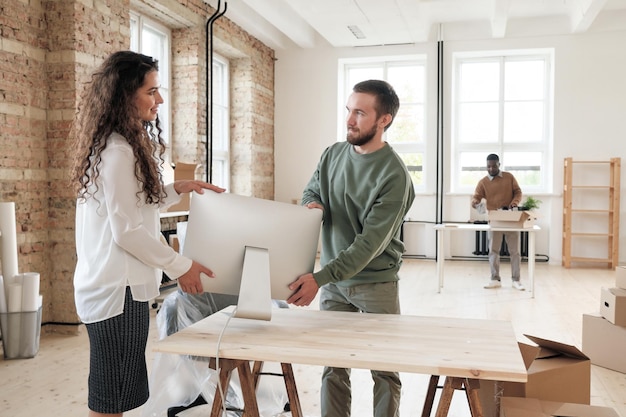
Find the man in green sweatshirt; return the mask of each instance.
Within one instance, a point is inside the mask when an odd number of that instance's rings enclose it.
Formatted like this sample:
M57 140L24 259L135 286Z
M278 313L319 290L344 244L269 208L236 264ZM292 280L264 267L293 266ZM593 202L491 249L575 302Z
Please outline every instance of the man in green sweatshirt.
M398 291L398 277L404 245L400 239L400 232L403 220L415 197L413 185L405 164L383 138L383 134L391 124L399 108L399 100L391 85L381 80L368 80L355 85L347 103L347 140L333 145L325 150L313 175L303 193L302 205L323 210L322 247L319 271L301 276L290 287L296 292L287 302L297 305L310 305L320 288L320 310L372 313L400 314ZM351 408L350 369L325 367L322 378L321 401L322 417L350 417ZM401 383L398 373L371 371L374 382L374 417L395 417L399 415Z

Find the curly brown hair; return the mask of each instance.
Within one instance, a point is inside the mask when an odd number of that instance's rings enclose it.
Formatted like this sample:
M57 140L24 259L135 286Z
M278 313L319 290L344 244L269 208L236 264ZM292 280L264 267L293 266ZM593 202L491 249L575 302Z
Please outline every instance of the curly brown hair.
M153 71L158 71L158 61L148 56L129 51L121 51L111 54L93 74L81 96L71 132L74 142L74 153L70 180L79 198L91 198L96 191L90 190L91 186L98 188L97 180L100 174L101 155L107 144L107 140L114 131L124 137L132 148L135 158L135 177L139 181L146 204L157 204L163 201L165 194L161 172L165 143L161 136L162 130L158 116L154 123L142 120L133 102L134 95L144 83L147 74Z

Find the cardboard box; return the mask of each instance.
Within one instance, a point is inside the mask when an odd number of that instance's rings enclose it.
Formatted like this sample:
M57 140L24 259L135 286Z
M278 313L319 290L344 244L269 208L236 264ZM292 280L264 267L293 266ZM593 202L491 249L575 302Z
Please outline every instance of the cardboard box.
M531 228L535 225L536 216L531 211L505 210L490 210L488 213L488 219L489 223L492 227Z
M536 346L518 343L528 374L528 379L526 383L500 382L481 380L479 393L485 417L498 417L499 412L498 396L536 398L541 400L585 404L590 404L590 377L591 363L588 357L576 347L553 341L532 336L524 335L538 345Z
M624 289L626 289L626 266L618 266L616 269L616 287Z
M590 358L592 364L620 372L626 373L626 340L626 327L618 326L611 323L596 313L594 314L583 314L582 345L583 352Z
M191 180L195 179L195 170L198 164L190 164L178 162L175 166L174 171L174 180ZM168 212L185 211L189 211L190 199L190 195L191 194L187 193L182 194L180 202L171 206L167 210Z
M619 417L617 413L613 408L569 403L544 401L533 398L525 398L503 397L501 401L500 417Z
M613 324L621 326L626 326L626 289L616 288L606 288L602 287L601 291L600 314L606 319Z

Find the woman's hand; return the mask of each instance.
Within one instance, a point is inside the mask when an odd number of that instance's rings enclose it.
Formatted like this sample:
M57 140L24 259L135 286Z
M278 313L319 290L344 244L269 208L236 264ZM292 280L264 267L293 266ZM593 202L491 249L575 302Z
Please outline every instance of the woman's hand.
M225 191L225 189L209 183L203 181L195 180L178 180L173 183L174 189L178 194L189 193L193 191L203 195L204 190L208 189L215 192L220 193Z
M200 277L200 273L204 273L211 278L215 277L213 271L196 262L197 261L192 261L192 265L190 269L184 274L178 277L178 284L181 289L185 292L191 294L199 294L206 291L205 290L202 285Z

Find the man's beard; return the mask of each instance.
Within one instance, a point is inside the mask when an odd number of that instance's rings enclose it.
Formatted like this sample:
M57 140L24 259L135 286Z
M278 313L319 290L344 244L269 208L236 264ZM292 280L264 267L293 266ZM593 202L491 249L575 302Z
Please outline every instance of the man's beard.
M363 134L356 136L350 136L351 131L349 129L345 139L352 145L361 147L365 145L371 141L375 136L377 132L377 127L378 126L374 125L371 130Z

